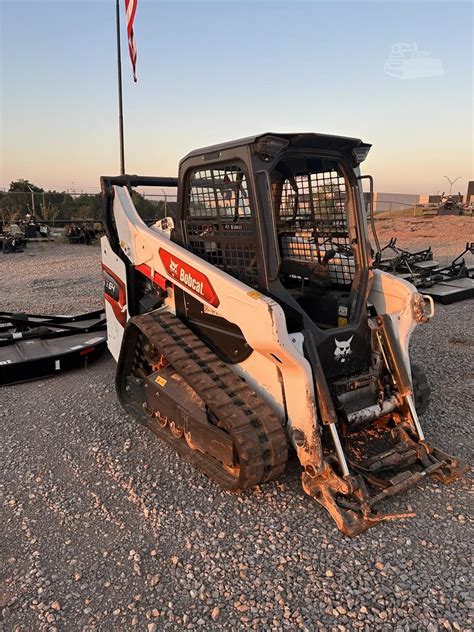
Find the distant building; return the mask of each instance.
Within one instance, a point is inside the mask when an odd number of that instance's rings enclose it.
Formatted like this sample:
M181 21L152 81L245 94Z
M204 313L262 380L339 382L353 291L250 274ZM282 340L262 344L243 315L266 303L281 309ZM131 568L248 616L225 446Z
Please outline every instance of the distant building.
M466 203L469 204L474 204L474 181L469 181L468 184L466 196Z
M374 210L377 212L395 210L400 210L411 207L420 203L420 197L427 197L416 194L386 193L378 192L374 192Z

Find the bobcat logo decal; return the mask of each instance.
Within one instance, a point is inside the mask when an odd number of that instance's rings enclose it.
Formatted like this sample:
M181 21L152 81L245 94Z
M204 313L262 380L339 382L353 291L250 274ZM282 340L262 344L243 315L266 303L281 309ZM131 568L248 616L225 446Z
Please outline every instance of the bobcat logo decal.
M334 357L337 362L344 363L348 360L352 352L351 347L351 342L354 336L351 336L348 340L344 341L340 341L336 339L335 340L336 347L334 351Z
M159 256L168 275L180 286L186 290L196 295L207 303L215 308L219 307L220 301L209 279L205 274L177 256L160 247L159 250Z

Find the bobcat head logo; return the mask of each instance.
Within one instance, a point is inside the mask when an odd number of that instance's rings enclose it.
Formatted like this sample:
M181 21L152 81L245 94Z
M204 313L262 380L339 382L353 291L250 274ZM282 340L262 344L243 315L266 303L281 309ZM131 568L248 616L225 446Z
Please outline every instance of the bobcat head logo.
M348 340L344 341L340 341L336 339L335 340L336 347L334 353L334 357L337 362L344 363L348 359L352 352L351 347L351 342L354 336L351 336Z
M171 258L169 263L171 274L175 274L177 272L178 264L177 262L174 262Z

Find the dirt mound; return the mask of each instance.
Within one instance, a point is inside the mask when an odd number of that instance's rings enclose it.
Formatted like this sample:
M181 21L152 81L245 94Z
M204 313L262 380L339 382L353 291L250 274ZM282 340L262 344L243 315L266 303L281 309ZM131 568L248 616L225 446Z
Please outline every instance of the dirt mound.
M431 245L435 258L454 257L464 249L466 242L474 240L474 218L462 216L437 216L431 217L408 218L408 217L376 220L376 228L382 248L393 237L397 237L397 246L404 249L413 250L420 250Z

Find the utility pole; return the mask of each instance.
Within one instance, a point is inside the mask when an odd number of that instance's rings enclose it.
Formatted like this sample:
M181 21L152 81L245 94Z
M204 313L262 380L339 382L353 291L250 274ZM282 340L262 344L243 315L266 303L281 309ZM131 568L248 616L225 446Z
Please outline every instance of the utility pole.
M453 180L451 180L448 176L444 176L448 181L450 185L449 195L451 195L452 189L453 184L458 180L462 178L462 176L460 176L456 178Z
M120 13L119 0L116 0L116 15L117 59L118 87L119 113L119 132L120 154L120 174L125 175L124 141L123 109L122 78L120 33Z
M34 196L34 192L30 186L28 185L27 184L29 191L30 189L31 197L32 213L32 217L34 217L35 213Z

